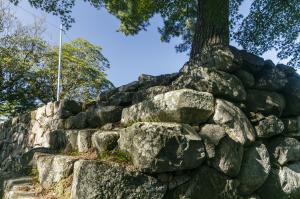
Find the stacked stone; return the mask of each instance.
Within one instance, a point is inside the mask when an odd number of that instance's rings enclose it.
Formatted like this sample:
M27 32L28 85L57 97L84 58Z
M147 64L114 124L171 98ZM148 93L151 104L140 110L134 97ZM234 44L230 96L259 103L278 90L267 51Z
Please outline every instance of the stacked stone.
M87 104L80 104L73 101L65 101L49 104L26 116L21 116L0 126L1 169L8 169L8 163L11 157L23 161L22 165L28 165L34 155L39 175L40 184L46 189L73 175L71 190L71 198L151 198L175 199L177 198L240 199L260 198L265 199L300 198L300 77L293 68L280 64L275 66L271 61L265 61L261 58L243 51L231 48L231 50L223 49L216 50L200 63L188 63L176 74L156 76L142 75L137 81L101 94L95 103ZM81 158L55 154L58 150L86 152L95 147L99 154L118 149L131 157L134 169L129 170L122 165L95 160L85 160Z

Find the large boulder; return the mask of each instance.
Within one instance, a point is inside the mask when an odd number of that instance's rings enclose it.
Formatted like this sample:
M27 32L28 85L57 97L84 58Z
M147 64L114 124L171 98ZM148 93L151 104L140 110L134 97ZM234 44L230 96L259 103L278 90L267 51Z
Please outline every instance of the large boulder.
M184 170L197 168L202 164L205 158L205 153L203 144L201 139L190 125L171 123L137 123L132 126L120 132L119 144L119 148L123 151L127 152L132 158L134 166L140 171L152 173L158 173Z
M110 199L114 198L119 199L136 199L140 198L147 199L162 199L166 191L166 186L159 182L154 178L140 173L134 172L130 172L114 164L109 165L101 162L81 160L75 163L74 170L71 199Z
M124 109L122 115L122 123L126 124L130 124L136 122L175 122L193 124L197 124L205 121L211 116L214 111L214 98L211 93L200 92L188 89L178 90L169 92L155 96L152 100L145 101Z
M291 116L295 116L300 115L300 75L296 74L288 78L288 83L283 91L284 91L287 103L286 104L286 108L284 112L284 115Z
M281 115L286 105L284 97L280 94L275 92L256 90L252 89L247 91L247 99L246 103L247 109L250 112L259 112L265 114L273 114L279 116Z
M251 73L255 73L259 72L263 69L265 62L264 64L264 59L258 56L248 52L244 50L240 50L242 51L239 51L243 61L243 63L242 65L244 69L250 71Z
M241 166L242 163L244 150L242 144L238 143L227 137L224 137L219 144L216 149L216 153L215 157L211 160L212 166L221 172L228 176L232 177L236 177L239 173Z
M108 151L110 151L116 148L118 144L119 134L117 131L98 131L92 135L92 145L97 149L98 153L102 153Z
M258 137L265 138L271 137L282 133L284 130L284 123L277 117L273 115L271 115L259 121L257 125L255 127L256 133Z
M283 72L274 66L275 67L265 67L262 71L262 72L257 75L257 78L255 86L256 88L264 90L268 90L275 91L282 90L288 82L287 78L284 72Z
M241 80L243 84L246 88L250 88L254 86L255 84L255 79L253 75L245 70L239 70L235 72L235 75Z
M298 162L297 162L287 166L281 167L278 169L272 169L272 170L269 177L262 187L260 188L258 192L262 199L296 199L300 198L300 163Z
M92 141L91 138L93 134L95 131L96 130L89 129L86 129L78 131L77 140L77 144L78 152L87 152L91 149L92 145Z
M300 143L297 139L293 138L285 137L279 137L270 141L268 145L268 149L271 155L271 159L276 166L276 164L283 165L284 165L290 162L300 161Z
M87 127L87 113L85 112L81 112L74 116L70 116L70 117L66 119L65 124L65 129L83 129Z
M226 47L222 47L218 46L218 47L211 46L210 48L206 48L202 51L201 56L200 56L184 65L184 67L179 71L184 72L188 72L194 69L195 68L202 67L214 69L223 71L227 72L231 72L235 71L240 68L240 62L239 58L236 53L235 48L234 50Z
M89 127L94 128L100 127L108 123L112 123L119 122L121 119L122 112L122 108L117 106L105 106L101 107L95 106L97 107L92 107L87 110L87 122Z
M59 116L59 118L64 119L65 119L73 115L75 115L82 111L82 107L81 104L73 100L61 100L60 102L56 102L54 106L54 112L57 112ZM49 111L49 106L48 109Z
M224 127L226 132L231 139L243 145L247 145L255 141L255 132L250 122L244 113L236 106L232 103L224 100L218 99L216 101L216 108L215 113L213 117L213 121L217 124L218 124Z
M36 154L37 169L39 174L39 181L42 187L47 189L48 188L52 187L55 183L57 183L61 180L68 177L72 174L73 170L73 166L75 162L76 162L78 158L74 157L60 155L40 154Z
M203 140L208 158L212 158L215 157L216 149L215 149L218 144L219 146L219 143L226 134L225 129L219 125L211 124L206 124L200 128L199 134L200 136Z
M156 86L152 87L149 88L145 89L144 89L137 91L133 98L133 104L135 104L141 102L145 100L150 100L156 96L157 95L171 91L173 89L169 86Z
M238 182L233 180L226 176L220 173L214 169L206 166L203 166L195 172L192 176L192 178L189 182L184 184L173 190L169 190L166 196L166 199L186 199L184 198L193 199L197 199L201 198L210 199L238 199L242 198L238 195L237 190Z
M242 166L239 174L237 178L240 184L239 187L239 192L243 195L247 195L251 194L256 191L259 187L261 187L268 177L271 169L269 154L265 145L261 143L257 143L256 145L252 146L245 151Z
M196 67L187 73L182 73L177 80L173 81L173 86L178 89L187 88L192 89L203 92L207 92L211 93L215 96L220 98L224 98L235 101L242 101L246 99L246 92L242 83L237 77L231 74L209 68L200 67Z

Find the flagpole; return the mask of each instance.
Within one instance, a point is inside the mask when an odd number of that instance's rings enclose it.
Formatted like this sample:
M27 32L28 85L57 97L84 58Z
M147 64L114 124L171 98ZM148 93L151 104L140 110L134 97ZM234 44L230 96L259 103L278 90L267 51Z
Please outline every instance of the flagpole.
M60 86L61 82L61 62L62 46L62 23L60 26L60 35L59 48L58 67L58 71L57 86L57 101L61 100L60 99L61 85Z

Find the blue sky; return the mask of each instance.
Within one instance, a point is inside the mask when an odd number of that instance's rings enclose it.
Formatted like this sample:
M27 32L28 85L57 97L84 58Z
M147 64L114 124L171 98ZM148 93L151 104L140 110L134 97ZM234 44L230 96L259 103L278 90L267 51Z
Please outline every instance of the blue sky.
M105 9L98 10L92 7L88 4L81 1L77 1L72 14L76 22L63 38L64 43L70 41L70 39L83 38L102 47L104 56L110 61L111 67L107 72L108 79L113 82L116 87L136 80L140 74L145 74L156 75L177 72L188 59L187 53L176 53L174 46L179 42L175 38L169 43L161 43L157 27L162 25L161 19L157 16L150 20L151 25L146 32L144 31L135 36L126 36L116 31L119 25L118 20L113 16L107 13ZM25 0L20 2L20 7L13 7L15 13L22 22L26 24L30 24L34 21L35 17L27 12L33 13L36 16L41 16L46 14L31 8ZM45 34L46 39L53 44L57 44L59 40L59 32L58 28L60 23L58 17L47 14L46 23L47 30ZM264 55L264 59L271 59L276 63L279 61L273 52L269 52ZM251 0L246 0L242 7L242 12L247 12ZM231 43L235 46L237 44Z

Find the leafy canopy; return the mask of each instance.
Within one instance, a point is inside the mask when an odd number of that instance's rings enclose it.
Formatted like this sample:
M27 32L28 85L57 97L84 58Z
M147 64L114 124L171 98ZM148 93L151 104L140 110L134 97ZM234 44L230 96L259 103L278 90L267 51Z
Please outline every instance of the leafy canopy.
M300 44L299 40L300 24L300 0L258 0L252 1L249 15L243 16L239 12L239 7L244 1L247 2L250 0L230 0L230 17L231 39L235 40L245 49L257 54L261 54L273 48L277 50L279 58L286 59L290 59L290 63L300 67ZM172 37L180 37L184 42L176 46L176 49L181 52L189 50L191 46L192 38L194 33L197 15L197 0L83 0L98 8L104 7L121 21L119 30L127 35L133 35L146 28L150 24L149 21L155 14L159 14L163 18L164 25L158 29L161 34L161 40L168 43ZM51 1L39 0L27 0L33 7L38 8L55 15L59 15L65 27L70 28L71 24L75 21L71 16L71 12L76 0L55 0ZM19 3L19 0L9 0L15 4Z
M27 111L36 107L41 103L46 103L50 101L54 101L56 98L58 47L50 45L42 39L41 33L43 32L42 23L35 23L34 25L26 26L22 25L14 16L10 11L4 1L0 0L0 117L13 115ZM88 101L94 99L98 93L113 86L106 78L105 72L109 67L109 61L103 56L101 47L93 44L83 39L76 39L63 45L62 64L62 81L63 91L61 94L61 98L75 99L81 101Z

